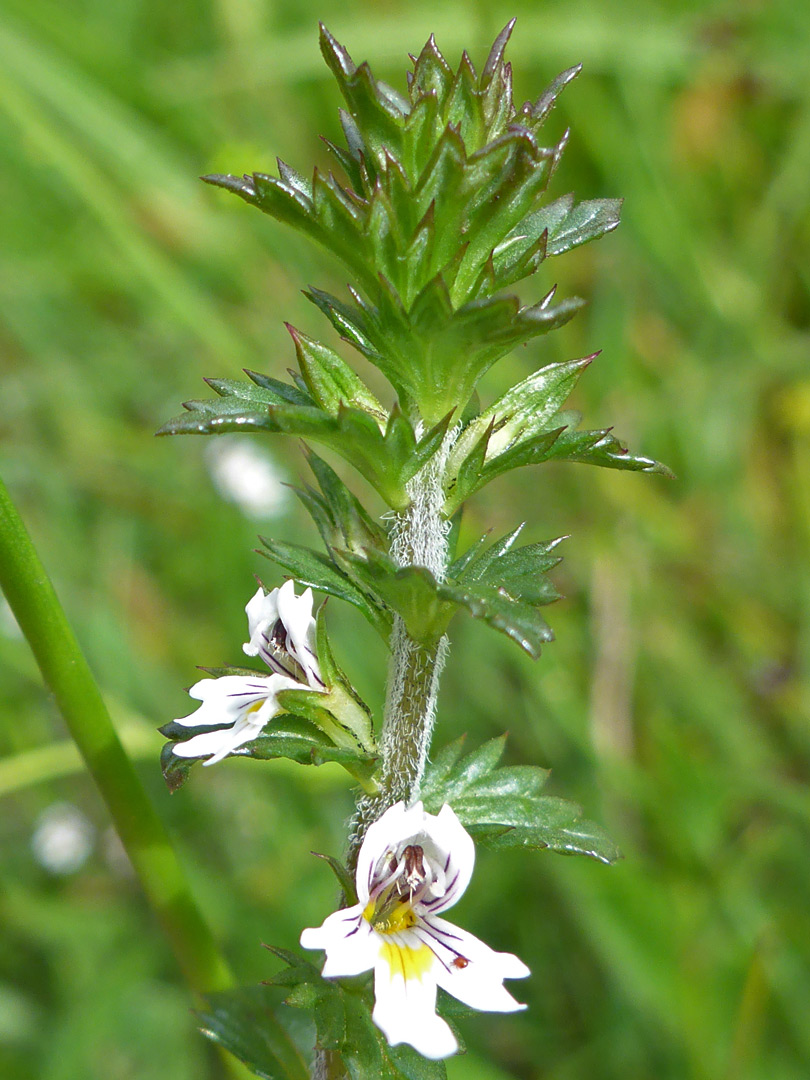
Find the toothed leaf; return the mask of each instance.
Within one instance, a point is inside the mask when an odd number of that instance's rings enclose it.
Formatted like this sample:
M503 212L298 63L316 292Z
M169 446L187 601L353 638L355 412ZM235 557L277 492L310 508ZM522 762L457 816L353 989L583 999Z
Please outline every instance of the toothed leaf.
M447 801L477 842L493 848L511 848L548 849L564 854L585 855L609 864L621 858L621 852L600 826L583 819L581 809L575 804L559 798L540 794L548 778L547 770L531 766L497 767L505 746L505 735L488 742L464 757L460 757L461 742L451 744L449 757L438 756L435 764L428 767L420 792L426 810L434 813Z

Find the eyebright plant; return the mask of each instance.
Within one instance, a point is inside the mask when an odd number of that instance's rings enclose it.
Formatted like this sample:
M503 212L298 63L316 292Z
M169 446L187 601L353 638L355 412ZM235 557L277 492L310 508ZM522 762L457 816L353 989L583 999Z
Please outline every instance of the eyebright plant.
M203 178L306 234L342 262L353 281L341 297L311 287L306 294L348 347L339 351L289 326L298 367L290 383L250 370L246 380L209 379L215 397L191 402L160 434L282 433L301 437L315 482L296 492L322 535L324 551L262 537L263 553L290 578L280 588L260 589L248 604L248 656L259 657L270 671L218 668L188 691L200 708L165 727L164 772L172 790L181 785L196 759L209 765L227 756L340 762L360 785L345 861L328 858L343 888L343 906L318 928L304 929L301 944L327 954L322 968L282 948L273 950L287 966L270 981L288 989L287 1003L314 1011L316 1038L312 1075L322 1077L440 1077L459 1044L437 987L473 1009L504 1011L521 1008L502 984L529 972L512 954L498 953L439 916L465 891L472 872L475 845L551 850L613 862L619 852L600 827L582 820L577 806L542 793L547 773L538 767L499 767L504 741L499 737L465 754L460 741L437 752L427 766L450 622L461 611L507 636L534 658L553 635L540 610L559 597L549 577L560 541L520 544L521 525L493 542L487 535L457 551L458 524L466 501L490 481L515 468L559 460L667 475L665 465L628 451L608 429L583 429L565 402L595 355L543 366L488 404L480 404L476 385L499 358L568 322L584 304L578 297L557 297L546 262L617 227L621 200L545 199L568 139L545 146L542 128L559 95L581 68L564 71L537 100L515 109L505 52L513 22L497 38L479 75L465 52L454 72L431 37L409 71L406 95L377 79L321 27L321 49L344 97L342 146L327 141L335 171L306 178L280 160L277 174L214 175ZM322 607L312 616L312 589L355 605L388 643L390 654L385 713L377 724L333 658ZM212 997L204 1029L262 1076L304 1076L300 1059L262 1038L254 994L242 993ZM340 456L371 484L389 509L379 520L309 445ZM381 402L348 360L357 354L380 371L392 388ZM543 277L542 298L523 303L509 290L534 274Z

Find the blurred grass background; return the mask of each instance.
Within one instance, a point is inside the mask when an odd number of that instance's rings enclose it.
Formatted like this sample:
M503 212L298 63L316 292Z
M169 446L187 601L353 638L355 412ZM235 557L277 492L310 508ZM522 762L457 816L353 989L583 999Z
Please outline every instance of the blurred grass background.
M517 100L536 96L562 67L586 63L549 122L552 135L574 131L552 194L627 197L620 231L543 268L526 300L553 284L592 300L576 322L491 373L488 394L542 363L604 350L576 394L589 426L615 424L619 436L676 469L677 482L561 465L500 480L470 506L466 536L528 520L530 540L572 533L557 579L567 597L549 613L559 639L535 665L485 627L458 622L440 702L439 743L468 730L473 743L509 729L511 758L553 766L552 791L576 798L614 833L628 858L613 868L547 855L480 856L477 880L457 912L466 926L530 963L526 1014L465 1024L470 1054L449 1064L452 1080L797 1080L810 1074L810 917L808 675L810 660L810 376L808 372L810 189L810 8L784 0L426 3L103 0L5 0L0 17L0 365L0 470L28 523L146 783L177 840L198 895L243 983L257 983L273 968L260 940L290 947L333 906L334 882L310 849L339 853L352 798L341 771L234 761L203 772L171 799L159 779L157 725L186 712L196 664L238 663L254 573L277 585L276 571L252 551L259 531L297 540L313 532L277 479L296 482L306 471L296 446L268 439L211 450L212 440L154 440L151 433L189 397L206 396L202 376L236 376L243 365L280 375L294 357L281 319L332 342L331 330L299 293L310 282L339 292L344 273L271 220L195 179L205 171L272 170L277 153L303 172L325 156L317 134L336 135L338 98L317 50L316 19L396 86L431 30L454 65L465 46L481 64L492 38L513 13ZM6 608L0 611L0 1075L11 1080L214 1080L221 1068L195 1030L187 993ZM341 661L379 709L385 652L358 615L329 605ZM235 471L268 495L260 507L217 493Z

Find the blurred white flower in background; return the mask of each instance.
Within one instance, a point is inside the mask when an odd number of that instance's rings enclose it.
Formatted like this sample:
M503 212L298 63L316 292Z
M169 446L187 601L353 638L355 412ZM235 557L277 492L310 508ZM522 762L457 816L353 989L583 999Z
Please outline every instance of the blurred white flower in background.
M289 501L288 489L283 486L283 474L274 460L254 439L242 436L233 437L225 435L208 441L205 451L206 462L214 484L222 497L238 506L244 515L252 519L262 519L276 517L283 513Z
M91 855L95 840L95 829L87 817L74 804L59 802L51 805L42 812L37 820L31 842L32 851L39 864L53 874L68 875L80 869Z

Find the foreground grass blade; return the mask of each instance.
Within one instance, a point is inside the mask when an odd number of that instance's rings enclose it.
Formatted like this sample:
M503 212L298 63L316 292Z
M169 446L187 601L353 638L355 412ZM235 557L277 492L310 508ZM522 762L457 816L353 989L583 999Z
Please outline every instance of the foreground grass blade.
M0 586L34 653L44 679L54 695L66 723L100 791L146 895L161 924L190 986L198 994L231 986L233 979L195 902L166 831L141 784L110 719L109 713L53 588L22 521L0 479Z

